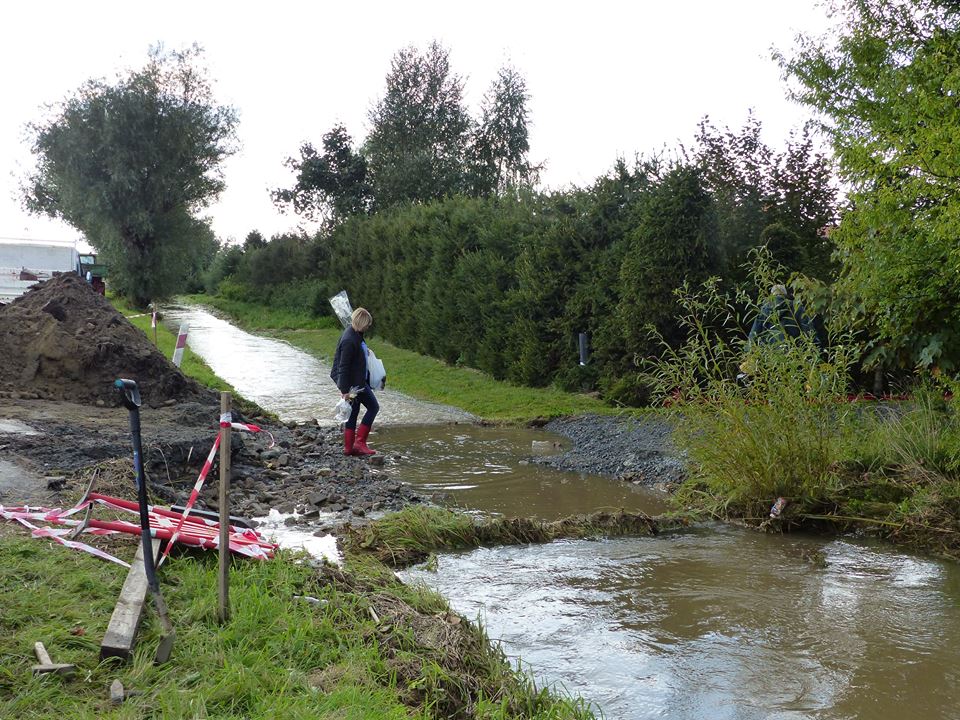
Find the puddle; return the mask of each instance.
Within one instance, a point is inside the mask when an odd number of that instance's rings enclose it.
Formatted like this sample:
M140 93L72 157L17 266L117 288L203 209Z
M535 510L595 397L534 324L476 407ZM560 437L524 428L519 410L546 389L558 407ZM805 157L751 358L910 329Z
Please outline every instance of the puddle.
M340 553L336 546L336 538L329 534L319 537L314 536L311 531L285 524L287 519L292 517L297 518L297 514L284 514L272 509L267 517L254 518L259 524L256 529L267 539L278 544L281 548L295 550L303 550L317 559L325 559L333 564L340 565L342 560ZM336 515L328 514L329 519L333 519ZM322 513L320 520L325 519Z
M668 508L667 498L662 492L600 476L562 471L527 461L530 456L561 452L566 441L535 429L458 425L428 427L387 427L375 433L373 447L394 459L396 471L403 480L431 494L441 493L449 506L509 516L533 517L544 520L554 520L571 515L617 509L658 515Z
M4 418L0 418L0 435L5 434L10 434L28 436L33 436L43 434L20 420Z

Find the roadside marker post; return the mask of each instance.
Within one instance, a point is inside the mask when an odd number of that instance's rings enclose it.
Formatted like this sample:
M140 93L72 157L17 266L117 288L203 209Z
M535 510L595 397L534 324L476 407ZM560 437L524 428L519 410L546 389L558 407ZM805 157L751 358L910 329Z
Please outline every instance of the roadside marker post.
M176 344L172 360L173 364L179 368L181 365L184 349L186 345L188 330L188 324L182 323L179 328Z
M219 499L220 526L219 545L219 599L218 616L221 623L227 622L230 616L229 601L229 567L230 559L229 536L229 516L228 495L231 472L231 396L229 392L222 391L221 396L220 442L220 476Z
M156 348L158 346L157 333L157 314L156 305L153 303L151 303L151 326L153 330L154 338L154 344Z

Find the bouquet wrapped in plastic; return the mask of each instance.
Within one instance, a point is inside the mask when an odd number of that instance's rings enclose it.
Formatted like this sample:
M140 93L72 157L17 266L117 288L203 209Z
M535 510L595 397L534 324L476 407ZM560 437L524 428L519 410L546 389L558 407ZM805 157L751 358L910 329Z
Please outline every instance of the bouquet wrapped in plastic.
M350 326L353 309L347 294L345 290L341 290L340 292L330 298L329 301L337 317L345 329Z

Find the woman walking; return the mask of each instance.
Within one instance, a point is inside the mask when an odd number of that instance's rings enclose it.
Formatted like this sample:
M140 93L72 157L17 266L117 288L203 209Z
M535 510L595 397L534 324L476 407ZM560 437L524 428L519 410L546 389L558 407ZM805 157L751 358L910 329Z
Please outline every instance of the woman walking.
M366 442L372 425L379 410L379 404L369 384L364 333L372 326L373 320L371 315L365 308L358 308L351 314L351 324L343 333L338 343L334 357L331 375L343 398L351 403L351 412L344 429L344 455L372 455L377 453L366 446ZM366 410L358 429L357 424L361 404Z

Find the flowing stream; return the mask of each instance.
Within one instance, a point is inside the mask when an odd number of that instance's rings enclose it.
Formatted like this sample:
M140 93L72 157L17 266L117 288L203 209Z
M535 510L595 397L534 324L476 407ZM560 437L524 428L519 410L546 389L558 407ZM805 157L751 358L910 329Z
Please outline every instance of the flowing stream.
M441 591L461 614L482 620L488 632L541 680L587 698L610 719L652 718L731 720L818 718L880 720L960 718L960 567L864 540L767 535L725 526L712 526L650 538L559 542L541 546L487 548L440 557L435 572L416 567L401 574ZM560 472L528 462L532 441L557 440L538 431L476 427L462 411L420 402L392 392L380 395L383 424L374 432L375 446L389 457L402 477L464 509L551 519L578 512L619 507L656 513L666 506L660 494L602 478ZM190 322L189 346L240 392L286 419L328 418L338 395L320 361L286 344L243 332L197 307L169 309L167 322Z

